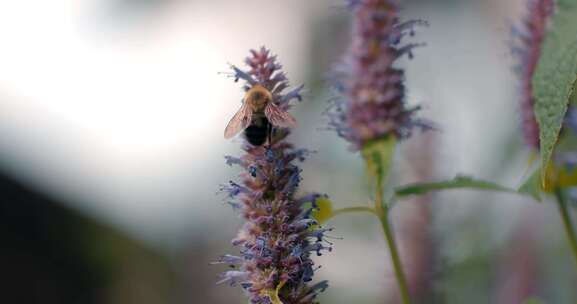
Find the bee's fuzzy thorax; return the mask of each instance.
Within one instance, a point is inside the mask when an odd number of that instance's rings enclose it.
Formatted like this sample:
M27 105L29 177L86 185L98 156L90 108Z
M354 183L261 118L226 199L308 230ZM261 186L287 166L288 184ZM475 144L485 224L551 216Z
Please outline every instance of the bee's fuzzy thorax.
M316 269L311 258L312 252L320 255L324 251L331 251L330 244L325 241L324 233L329 230L319 227L311 216L311 212L315 208L317 199L324 196L316 194L298 198L294 195L301 180L300 171L295 162L303 161L308 154L307 150L295 149L286 139L290 129L278 129L266 145L256 146L248 142L243 145L244 154L240 157L227 157L227 163L239 165L243 170L240 175L241 183L231 182L222 188L233 201L232 205L238 208L246 222L232 243L241 249L238 256L228 255L222 256L219 262L230 265L234 268L223 273L221 281L241 286L249 296L251 303L260 304L271 304L271 293L277 294L283 304L314 304L317 294L327 287L326 280L316 284L309 284ZM275 58L263 47L258 51L251 51L251 55L246 61L250 69L247 73L233 66L235 76L246 81L249 88L258 83L273 93L273 102L279 106L288 107L288 102L295 98L300 98L300 87L288 93L283 92L288 86L288 82Z
M415 118L415 113L419 108L407 108L405 102L404 71L393 66L394 62L400 57L406 54L412 58L412 49L422 44L401 44L402 37L414 34L413 28L417 25L427 25L424 21L416 20L400 23L398 17L398 5L396 0L349 0L349 6L354 13L354 21L353 42L345 58L344 63L338 66L337 88L342 94L341 98L336 99L330 112L330 126L336 130L338 134L353 144L354 148L359 149L371 141L391 135L400 138L408 137L415 126L428 127L425 123Z
M270 134L285 128L292 128L296 126L296 119L287 111L290 107L290 102L294 99L302 100L301 94L302 86L297 87L288 92L284 92L288 87L288 81L285 75L281 70L281 65L276 62L276 56L271 56L269 51L263 47L259 51L251 50L252 55L246 59L246 64L251 68L247 72L243 71L235 66L231 66L234 72L235 81L242 79L246 82L244 86L245 94L242 106L229 122L225 129L224 134L225 139L231 138L240 132L251 127L255 127L256 120L262 113L266 118L268 123L270 124L268 140L270 142ZM254 143L261 142L261 138L254 140L248 137L248 142L254 145ZM248 132L251 134L261 134L260 130L252 130L257 132Z
M528 0L527 5L527 10L528 14L524 18L521 26L512 28L515 40L512 51L519 59L516 71L518 72L521 84L520 100L521 122L525 143L530 147L536 150L539 150L539 129L534 112L534 101L532 81L541 53L542 45L544 41L547 30L547 26L554 11L555 5L555 0Z
M244 100L246 102L248 102L253 109L253 111L263 111L265 106L270 102L272 102L273 98L271 92L260 84L256 84L246 92Z

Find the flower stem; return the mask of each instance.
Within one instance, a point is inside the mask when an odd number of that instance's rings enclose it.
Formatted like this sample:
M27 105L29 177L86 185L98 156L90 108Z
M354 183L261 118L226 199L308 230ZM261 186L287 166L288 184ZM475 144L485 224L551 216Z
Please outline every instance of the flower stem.
M398 283L403 303L408 304L410 303L410 299L407 286L406 279L403 269L395 242L393 234L392 229L388 220L388 211L385 211L379 218L384 232L387 243L389 247L391 257L395 273L396 279Z
M569 241L576 263L577 261L577 237L575 233L575 229L570 216L569 211L567 207L567 203L560 188L555 190L556 201L557 201L560 213L564 226L565 231Z
M394 234L388 218L389 208L383 204L383 187L382 178L377 178L375 207L375 211L381 223L384 233L386 241L388 245L396 279L398 284L403 304L410 304L410 298L408 290L407 282L394 238Z
M368 212L376 215L375 211L373 208L366 206L358 206L354 207L348 207L334 210L331 215L330 218L332 218L338 215L346 213L364 212Z

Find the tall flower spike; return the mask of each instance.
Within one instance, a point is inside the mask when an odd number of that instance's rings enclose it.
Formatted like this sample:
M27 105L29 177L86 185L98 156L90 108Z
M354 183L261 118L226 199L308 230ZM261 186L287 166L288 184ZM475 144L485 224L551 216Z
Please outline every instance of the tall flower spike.
M399 23L397 1L391 0L349 0L349 6L354 12L354 31L353 42L343 64L338 67L338 82L337 87L344 97L335 101L333 109L330 113L330 126L336 130L338 134L353 144L354 148L359 149L369 142L391 135L400 138L408 137L415 126L427 128L426 124L414 117L418 107L408 109L405 104L404 70L392 66L396 60L406 54L412 59L412 50L423 44L402 44L403 37L407 35L414 35L414 27L420 25L427 25L426 21L416 20Z
M327 242L324 233L330 230L321 228L311 217L311 212L316 206L316 200L323 195L308 195L299 199L295 198L295 193L301 180L300 174L301 170L295 165L295 161L303 161L307 154L306 150L295 148L285 140L289 133L289 129L274 129L269 143L257 147L246 141L243 145L244 154L240 158L226 157L226 162L230 165L239 165L244 171L240 174L241 184L232 182L222 188L235 202L231 203L240 209L242 216L246 222L232 243L240 248L240 256L223 255L217 263L229 264L233 268L223 273L220 283L228 283L241 286L250 298L251 303L268 304L280 301L284 304L307 304L314 303L318 293L327 287L326 280L310 286L309 284L316 269L311 258L313 252L320 256L322 252L331 250L331 243ZM272 93L274 103L283 109L288 109L290 100L300 99L301 86L287 92L288 81L276 59L265 47L257 51L253 50L245 62L249 68L248 72L232 66L235 79L246 81L244 88L246 91L256 84L263 86Z
M548 25L554 10L555 4L555 0L528 0L527 5L527 13L521 26L513 28L514 41L513 52L519 59L516 70L519 74L521 85L520 99L521 120L525 143L530 147L536 150L539 150L539 129L534 112L534 101L532 81L537 64L539 60Z

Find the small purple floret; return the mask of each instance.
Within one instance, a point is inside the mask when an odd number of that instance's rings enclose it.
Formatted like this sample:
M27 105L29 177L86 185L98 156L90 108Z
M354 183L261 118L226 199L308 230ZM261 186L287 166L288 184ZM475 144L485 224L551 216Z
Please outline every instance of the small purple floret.
M412 130L416 127L428 129L428 124L416 118L415 113L419 108L408 108L405 104L404 70L393 66L395 62L404 55L413 58L413 49L425 45L421 43L402 44L403 37L414 35L414 26L428 26L425 21L417 20L399 22L397 0L350 0L348 6L354 11L354 27L353 42L343 64L336 67L337 89L342 94L342 98L335 100L329 112L331 120L329 124L332 129L336 130L337 134L353 144L353 148L360 149L371 141L391 136L402 139L411 135Z

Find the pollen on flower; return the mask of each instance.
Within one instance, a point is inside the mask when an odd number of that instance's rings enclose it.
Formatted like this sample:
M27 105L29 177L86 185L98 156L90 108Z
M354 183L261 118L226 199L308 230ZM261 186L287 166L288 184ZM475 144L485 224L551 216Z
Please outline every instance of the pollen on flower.
M404 71L392 65L403 55L413 58L413 49L423 44L402 44L403 37L414 34L414 27L428 25L424 20L399 21L397 0L350 0L349 7L354 11L354 24L353 41L342 65L338 66L337 87L343 97L334 101L332 109L329 113L331 118L330 125L342 137L352 143L354 148L359 149L369 142L391 135L401 139L409 136L414 127L428 128L427 124L414 117L418 107L408 108L405 103Z
M514 55L518 57L518 63L516 69L519 75L521 85L520 100L521 123L525 142L528 146L534 149L539 149L539 129L534 112L534 101L532 81L540 56L547 29L548 24L554 10L555 4L555 0L528 0L527 5L527 13L521 25L517 27L513 27L512 31L515 39L512 51Z
M239 165L243 170L240 175L241 182L231 182L220 189L235 201L231 203L238 208L245 222L232 243L240 249L239 255L224 255L215 263L228 265L233 268L222 274L219 283L226 283L243 288L252 303L267 304L279 300L283 303L313 304L318 294L327 288L326 280L311 286L309 283L317 268L311 258L312 254L321 255L324 251L331 251L331 243L327 241L324 233L330 230L317 225L311 215L317 200L326 196L315 193L295 199L295 194L301 180L301 171L295 163L304 160L308 154L308 150L295 148L285 140L290 131L286 129L274 129L269 143L261 146L256 146L247 141L243 145L244 154L240 157L226 156L227 165ZM249 68L246 72L233 65L234 77L245 81L245 90L256 84L262 85L272 93L274 104L288 110L290 100L301 99L300 93L302 85L288 91L289 84L287 79L275 57L264 47L257 51L253 50L245 62Z

